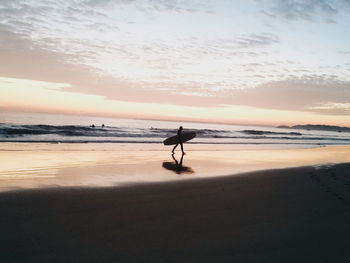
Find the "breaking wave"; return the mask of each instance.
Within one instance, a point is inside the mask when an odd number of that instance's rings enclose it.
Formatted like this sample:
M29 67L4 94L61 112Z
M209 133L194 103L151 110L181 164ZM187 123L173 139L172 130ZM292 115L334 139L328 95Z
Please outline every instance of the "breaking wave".
M177 130L162 128L139 128L121 127L105 126L93 127L77 125L20 125L0 123L0 142L48 142L53 143L57 142L66 143L85 143L89 142L98 143L160 143L166 138L175 134ZM228 130L206 129L190 129L196 132L197 138L190 143L217 144L290 144L296 143L311 144L350 144L350 136L340 136L316 133L315 134L295 132L287 132L268 130Z

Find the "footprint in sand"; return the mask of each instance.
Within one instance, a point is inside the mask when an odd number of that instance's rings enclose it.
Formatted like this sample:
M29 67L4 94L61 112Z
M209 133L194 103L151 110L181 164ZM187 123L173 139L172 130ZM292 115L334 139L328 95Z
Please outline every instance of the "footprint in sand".
M334 196L337 197L338 200L344 200L344 198L338 194L336 193L334 193Z
M313 179L315 176L316 178L316 174L313 172L309 172L307 173L311 176L309 177Z
M326 189L327 194L328 193L332 192L330 188L328 186Z

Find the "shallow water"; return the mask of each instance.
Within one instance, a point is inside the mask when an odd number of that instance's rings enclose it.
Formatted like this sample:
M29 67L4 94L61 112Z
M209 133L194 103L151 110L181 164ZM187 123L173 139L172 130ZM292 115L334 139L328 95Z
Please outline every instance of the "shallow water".
M258 170L313 165L320 165L346 162L350 162L350 146L330 146L318 148L293 149L255 148L241 148L237 149L212 147L207 145L185 145L187 154L182 157L179 151L172 157L170 150L159 144L71 144L15 143L0 143L0 191L6 191L20 189L32 189L50 187L85 186L121 186L129 184L175 180L182 180L194 178L229 175Z
M176 134L177 128L181 125L187 130L195 131L197 135L190 143L192 144L235 145L280 145L282 149L287 145L291 148L318 147L321 145L350 145L350 133L345 132L341 133L336 132L283 129L267 126L251 126L198 123L186 122L186 123L163 121L108 118L101 118L95 117L24 113L0 113L0 142L61 143L123 143L128 144L135 143L137 144L142 143L153 144L161 143L166 138ZM91 127L93 123L95 127Z

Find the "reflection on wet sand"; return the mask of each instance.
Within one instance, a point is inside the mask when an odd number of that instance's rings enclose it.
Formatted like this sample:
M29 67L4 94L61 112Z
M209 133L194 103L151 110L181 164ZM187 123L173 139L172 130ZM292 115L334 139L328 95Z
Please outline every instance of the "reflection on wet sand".
M333 146L305 149L258 149L222 150L209 149L198 150L190 149L191 143L187 147L189 153L186 157L178 155L170 157L168 151L162 150L162 145L138 145L126 146L122 144L105 145L95 144L10 144L0 143L0 192L23 189L31 189L56 187L70 187L121 186L139 183L158 182L174 180L184 180L193 178L221 176L261 170L313 165L319 165L350 162L350 146Z
M174 162L163 162L162 166L166 169L169 170L173 171L178 174L187 173L185 174L190 174L194 173L194 171L191 167L185 166L183 165L184 155L184 154L181 155L180 162L176 159L174 154L172 154L172 160L173 158Z

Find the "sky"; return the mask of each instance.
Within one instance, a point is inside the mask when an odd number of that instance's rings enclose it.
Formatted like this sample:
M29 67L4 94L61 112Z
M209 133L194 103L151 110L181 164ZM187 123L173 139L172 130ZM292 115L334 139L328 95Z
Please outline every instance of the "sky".
M0 110L7 111L45 112L119 117L201 121L246 124L324 124L350 126L350 0L344 0L137 0L0 0Z

